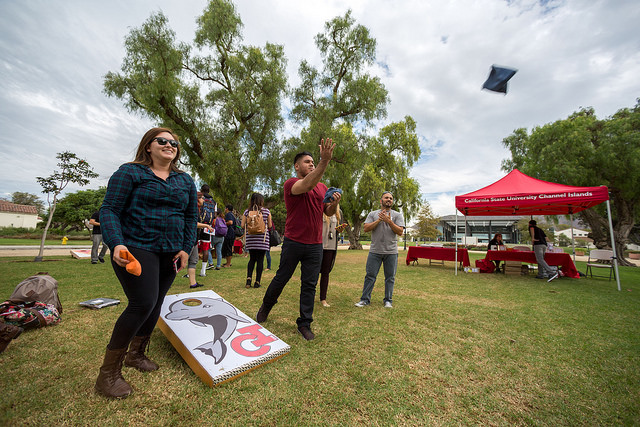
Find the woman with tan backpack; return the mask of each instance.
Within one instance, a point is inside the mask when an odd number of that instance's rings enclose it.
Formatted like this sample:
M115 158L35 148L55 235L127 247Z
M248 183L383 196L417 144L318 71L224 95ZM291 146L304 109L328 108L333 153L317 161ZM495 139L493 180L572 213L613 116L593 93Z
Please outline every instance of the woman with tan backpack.
M245 230L245 248L249 253L250 258L247 267L247 278L245 288L251 288L252 277L254 268L256 269L256 280L254 284L254 288L259 288L262 274L265 253L269 250L269 234L268 230L272 227L272 220L270 211L264 207L264 197L258 193L253 193L250 200L249 207L244 213L242 220L242 226Z

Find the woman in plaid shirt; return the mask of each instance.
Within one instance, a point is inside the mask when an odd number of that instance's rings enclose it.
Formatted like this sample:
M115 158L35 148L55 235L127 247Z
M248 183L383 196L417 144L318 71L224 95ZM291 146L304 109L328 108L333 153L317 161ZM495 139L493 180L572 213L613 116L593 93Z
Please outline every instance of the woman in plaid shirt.
M128 299L128 305L116 322L95 387L97 391L109 397L125 397L133 391L121 374L122 364L134 367L142 371L152 371L158 369L158 365L148 359L144 353L159 315L162 303L178 271L187 266L189 254L196 241L197 204L195 184L190 176L176 168L180 154L180 146L177 136L168 128L153 128L143 136L133 162L122 165L110 178L105 198L100 211L100 220L104 241L110 248L113 267ZM127 272L126 267L129 261L120 255L123 250L129 251L139 262L143 270L139 276Z

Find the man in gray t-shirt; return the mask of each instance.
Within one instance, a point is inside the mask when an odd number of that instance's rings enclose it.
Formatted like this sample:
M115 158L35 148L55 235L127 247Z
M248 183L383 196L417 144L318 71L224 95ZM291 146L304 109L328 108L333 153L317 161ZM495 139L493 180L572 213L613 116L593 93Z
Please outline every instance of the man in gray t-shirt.
M366 273L361 300L354 305L360 308L370 304L371 294L381 265L384 265L385 283L385 296L383 300L385 308L392 308L392 297L398 258L398 236L402 236L404 229L404 219L402 214L391 209L393 205L393 195L389 192L384 192L381 199L381 209L372 212L368 215L363 228L364 232L371 232L371 244L366 266Z

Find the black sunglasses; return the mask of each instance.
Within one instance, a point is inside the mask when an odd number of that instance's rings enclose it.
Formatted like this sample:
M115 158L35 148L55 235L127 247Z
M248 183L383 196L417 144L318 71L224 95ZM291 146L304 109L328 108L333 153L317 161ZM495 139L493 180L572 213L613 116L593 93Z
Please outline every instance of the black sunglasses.
M153 140L157 141L159 145L163 146L167 144L168 143L174 148L178 148L179 146L179 142L175 140L170 140L163 137L155 137Z

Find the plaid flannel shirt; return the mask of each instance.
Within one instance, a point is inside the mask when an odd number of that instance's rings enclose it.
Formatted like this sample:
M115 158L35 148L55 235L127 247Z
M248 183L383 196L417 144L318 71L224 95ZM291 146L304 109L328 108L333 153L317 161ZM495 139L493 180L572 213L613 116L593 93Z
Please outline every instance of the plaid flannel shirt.
M148 166L131 163L124 164L111 176L100 212L100 220L103 239L112 251L116 245L124 245L159 253L185 251L189 254L196 242L197 204L196 188L192 178L186 173L171 172L166 181L157 177Z

